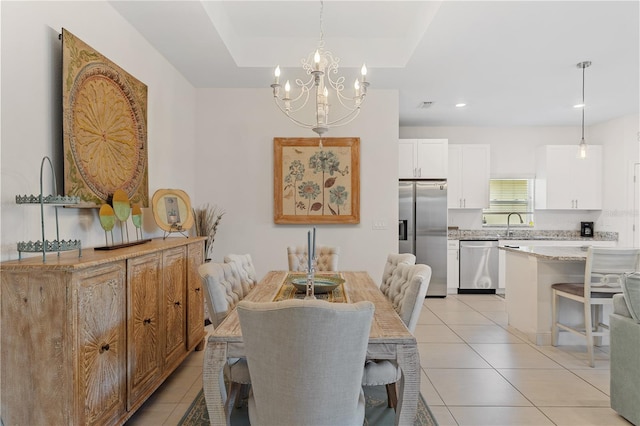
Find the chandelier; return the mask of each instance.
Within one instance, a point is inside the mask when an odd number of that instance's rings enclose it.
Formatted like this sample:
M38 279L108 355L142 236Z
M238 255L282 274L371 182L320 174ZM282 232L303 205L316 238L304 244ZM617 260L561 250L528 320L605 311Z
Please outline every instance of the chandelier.
M320 13L320 37L316 50L301 60L306 77L302 79L296 78L294 88L287 79L282 94L280 80L280 66L276 67L272 87L275 104L291 121L301 127L309 129L318 134L320 138L331 128L346 125L355 119L359 114L361 105L364 101L369 84L366 80L367 68L363 63L360 78L354 80L353 89L345 90L345 76L338 76L339 58L334 56L330 51L324 49L322 13L323 15L323 2L321 2ZM309 117L315 114L315 122L306 121L295 116L299 113ZM332 115L330 120L330 107L337 106L337 102L341 106L337 114L332 108ZM309 112L313 104L315 109Z
M577 64L576 67L582 69L582 104L578 105L582 108L582 136L581 140L579 144L579 150L578 157L581 159L585 159L587 155L587 145L584 138L584 121L585 99L584 95L585 89L585 69L591 65L591 61L584 61Z

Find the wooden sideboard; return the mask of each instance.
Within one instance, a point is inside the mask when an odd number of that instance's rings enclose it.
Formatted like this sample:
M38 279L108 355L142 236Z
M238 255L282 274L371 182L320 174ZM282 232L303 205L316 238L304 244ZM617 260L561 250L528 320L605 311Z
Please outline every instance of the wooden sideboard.
M4 425L119 425L124 423L195 348L202 349L204 341L203 289L197 269L204 259L204 237L157 239L136 246L104 251L84 249L80 259L75 252L47 255L45 264L40 257L0 263L1 283L1 351L2 421Z

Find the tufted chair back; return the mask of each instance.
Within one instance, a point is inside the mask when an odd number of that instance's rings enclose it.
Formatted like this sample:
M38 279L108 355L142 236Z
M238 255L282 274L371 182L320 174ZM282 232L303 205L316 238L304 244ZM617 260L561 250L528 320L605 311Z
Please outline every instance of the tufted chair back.
M339 247L323 246L319 246L316 248L317 254L317 272L326 271L338 271ZM291 271L305 271L307 266L308 259L307 248L303 246L289 246L287 249L289 269Z
M241 279L241 284L243 288L243 293L246 295L257 283L257 278L254 266L250 254L245 254L241 255L237 254L229 254L224 257L224 262L234 264Z
M210 319L215 329L220 323L245 295L242 286L240 277L235 267L229 263L220 263L208 262L199 266L198 270L205 288L205 295L210 315Z
M394 308L412 334L414 332L429 285L432 271L428 265L420 264L413 265L399 264L398 265L392 275L387 296L392 303Z
M416 261L415 255L408 253L401 254L389 254L384 268L380 289L383 293L383 294L387 295L393 273L399 264L403 264L414 265Z

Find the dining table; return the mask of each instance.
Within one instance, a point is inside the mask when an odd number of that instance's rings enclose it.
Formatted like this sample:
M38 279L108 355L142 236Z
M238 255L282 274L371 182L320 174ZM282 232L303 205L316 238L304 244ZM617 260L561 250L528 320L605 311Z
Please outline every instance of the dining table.
M395 310L391 302L382 292L367 272L359 271L340 271L326 274L339 276L345 280L338 289L332 291L330 302L337 303L354 303L365 300L373 302L375 309L368 341L367 359L376 360L395 360L402 374L398 384L398 399L395 416L395 425L413 425L416 417L420 386L420 361L416 339L406 326ZM233 309L214 331L207 338L203 370L203 386L206 403L211 425L229 424L230 418L226 411L234 408L225 407L225 398L221 391L223 368L228 358L237 358L245 356L241 327L236 309ZM288 297L305 297L288 290L292 272L286 271L270 271L264 277L244 299L253 302L269 302L281 300Z

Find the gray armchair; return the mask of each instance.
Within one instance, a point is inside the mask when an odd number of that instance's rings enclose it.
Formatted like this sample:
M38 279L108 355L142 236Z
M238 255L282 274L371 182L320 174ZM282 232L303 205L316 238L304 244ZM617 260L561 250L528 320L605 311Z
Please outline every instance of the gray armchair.
M383 273L380 289L385 296L388 294L389 289L393 273L399 264L403 264L414 265L416 261L416 255L409 253L403 253L401 254L389 254L387 258Z
M248 293L258 282L256 271L250 254L229 254L224 257L224 262L234 264L240 277L244 294Z
M398 263L389 281L389 287L386 295L410 332L414 332L421 311L431 278L432 270L428 265L421 264L411 265L404 263ZM365 369L362 386L373 386L386 385L388 397L388 406L395 408L397 404L397 394L395 384L400 378L401 372L395 361L385 360L368 360L365 365Z
M205 290L205 298L210 316L210 320L214 327L218 326L245 295L238 270L232 263L220 263L208 262L199 266L198 271L202 279ZM224 378L229 382L228 397L226 401L226 412L231 413L230 407L234 406L243 389L247 390L251 382L246 358L229 358L224 368ZM223 382L220 382L221 395L227 395L226 389Z
M364 363L374 309L373 303L364 301L352 304L331 303L320 300L289 300L280 302L255 303L243 301L238 304L238 312L248 364L251 374L253 391L249 401L249 416L251 425L319 425L362 426L364 419L364 396L361 386Z
M617 294L613 296L613 306L614 310L610 317L610 396L611 408L635 425L640 425L640 274L636 273L626 276L626 280L623 286L624 294Z
M323 246L318 246L316 258L317 258L317 272L324 271L338 271L338 262L340 250L339 247ZM302 246L289 246L287 248L289 271L305 271L306 269L308 259L307 248Z

